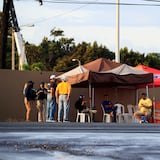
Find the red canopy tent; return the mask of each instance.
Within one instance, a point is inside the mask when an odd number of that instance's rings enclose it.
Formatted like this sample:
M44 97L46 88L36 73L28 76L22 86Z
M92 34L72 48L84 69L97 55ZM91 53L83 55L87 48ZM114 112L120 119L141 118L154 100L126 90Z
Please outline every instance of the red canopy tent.
M160 87L160 70L153 68L143 65L140 64L135 67L135 68L145 71L149 73L153 73L153 84L149 84L149 87L154 87L152 86L156 87Z
M152 87L160 87L160 70L153 68L143 65L140 64L135 67L135 68L151 73L153 73L153 84L150 84L147 86ZM153 102L154 110L153 115L154 119L154 123L160 123L160 117L159 119L160 115L160 111L159 113L160 109L160 102L156 102L155 96L154 94Z

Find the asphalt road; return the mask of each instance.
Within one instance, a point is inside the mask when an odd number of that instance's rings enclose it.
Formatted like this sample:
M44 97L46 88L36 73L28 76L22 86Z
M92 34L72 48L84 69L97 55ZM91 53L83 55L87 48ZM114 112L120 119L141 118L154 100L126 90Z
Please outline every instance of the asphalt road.
M70 122L66 123L56 123L18 122L0 122L0 160L26 160L30 159L39 160L102 160L160 160L160 124L135 124L95 123L74 123Z

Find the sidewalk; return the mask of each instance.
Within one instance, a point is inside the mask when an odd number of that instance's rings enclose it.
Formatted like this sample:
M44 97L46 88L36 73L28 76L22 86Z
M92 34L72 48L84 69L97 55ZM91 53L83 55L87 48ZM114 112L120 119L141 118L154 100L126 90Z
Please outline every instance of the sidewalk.
M25 131L44 132L48 131L57 132L65 130L65 131L80 132L94 132L113 133L160 133L160 124L148 123L141 124L137 123L128 124L126 123L97 123L83 123L67 122L63 123L59 122L49 122L45 123L31 122L0 122L0 132L20 132Z

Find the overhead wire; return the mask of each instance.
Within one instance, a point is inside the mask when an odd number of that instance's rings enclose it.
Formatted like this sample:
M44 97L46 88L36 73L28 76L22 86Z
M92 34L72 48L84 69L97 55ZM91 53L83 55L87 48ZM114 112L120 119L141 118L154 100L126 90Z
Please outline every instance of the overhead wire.
M50 3L55 3L70 4L89 4L104 5L117 5L117 3L115 2L105 2L101 1L97 2L93 1L81 1L83 0L79 1L71 0L70 1L64 0L43 0L43 2ZM153 4L149 3L151 4L147 3L149 4L143 3L125 3L122 2L118 3L118 5L122 5L133 6L160 6L160 4L155 4L151 3Z
M143 0L143 1L156 2L160 2L160 0Z
M73 12L80 10L80 9L85 7L89 5L90 5L92 4L84 3L86 4L81 4L81 6L79 6L70 10L71 11L67 11L53 16L46 18L45 19L36 21L36 23L34 20L34 24L40 23L48 20L51 19L62 16L67 15ZM94 0L97 1L99 0ZM75 0L73 0L73 1L74 1Z
M52 3L67 4L88 4L103 5L117 5L117 3L115 2L109 2L99 1L97 2L93 0L89 1L90 0L83 0L85 1L81 0L42 0L43 2L48 3ZM118 5L127 6L153 6L157 7L155 6L160 6L160 4L152 3L130 3L124 2L126 3L120 2L119 1ZM160 0L143 0L141 1L156 2L160 2ZM15 0L18 1L25 1L26 3L26 0Z
M117 5L117 3L113 2L106 2L98 0L94 0L88 1L90 0L83 0L85 1L81 0L43 0L43 4L45 3L49 3L66 4L73 4L82 5L80 6L79 6L70 10L71 11L67 11L53 16L46 18L42 20L38 20L33 22L35 24L43 22L57 17L64 16L81 9L89 5ZM124 3L120 2L119 4L118 2L118 5L127 6L146 6L150 7L148 6L155 7L153 6L157 7L160 6L160 4L154 3L150 4L152 3ZM156 2L160 2L160 0L143 0L141 1ZM22 0L16 0L19 1L24 1Z

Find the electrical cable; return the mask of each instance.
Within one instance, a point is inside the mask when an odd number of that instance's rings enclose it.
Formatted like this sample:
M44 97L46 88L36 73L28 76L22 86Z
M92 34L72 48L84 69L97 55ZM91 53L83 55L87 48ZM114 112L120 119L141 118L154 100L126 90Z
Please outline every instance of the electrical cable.
M84 0L86 1L80 0L81 1L77 0L42 0L43 4L44 2L47 3L52 3L67 4L87 4L102 5L117 5L117 3L115 2L108 2L100 1L98 2L94 1L90 1ZM125 6L154 6L152 7L156 6L154 7L158 6L159 8L160 4L150 3L127 3L119 2L118 5ZM156 2L160 2L160 0L143 0L141 1ZM26 3L26 0L16 0L19 1L25 1Z
M143 1L156 2L160 2L160 0L143 0Z
M43 0L43 2L50 3L60 3L65 4L63 3L68 4L89 4L104 5L117 5L117 4L116 2L104 2L100 1L102 2L88 1L78 1L72 0L68 1L64 0ZM118 5L121 5L126 6L124 5L131 6L160 6L160 4L152 4L138 3L125 3L119 2L121 3L118 3Z

